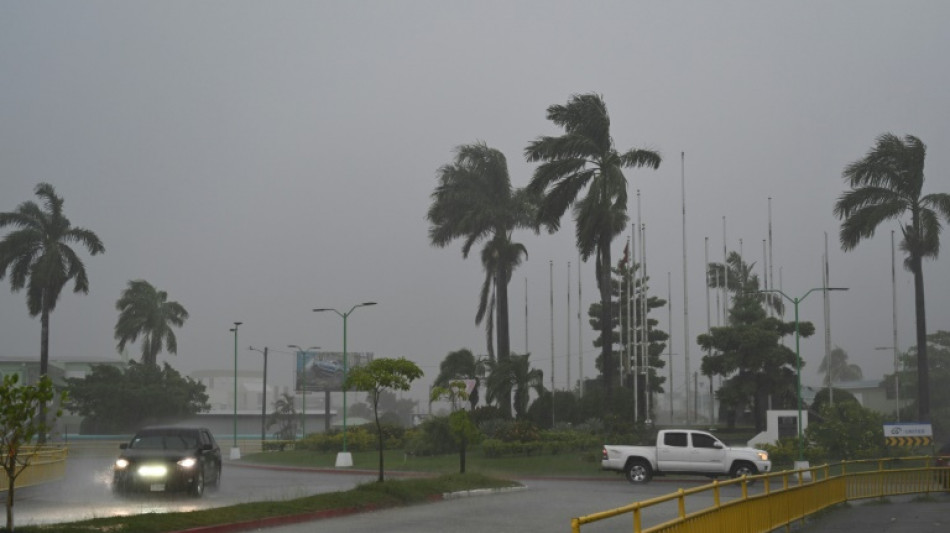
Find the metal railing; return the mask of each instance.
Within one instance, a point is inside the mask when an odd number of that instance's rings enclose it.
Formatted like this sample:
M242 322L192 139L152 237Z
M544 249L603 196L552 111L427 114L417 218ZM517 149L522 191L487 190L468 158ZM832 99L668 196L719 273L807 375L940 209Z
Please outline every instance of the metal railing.
M51 482L65 477L66 461L69 450L65 447L45 447L39 448L32 447L19 450L17 462L28 465L19 473L15 481L15 488L19 488ZM5 473L0 473L0 491L7 491L9 487L9 481Z
M631 520L633 533L646 533L727 531L737 533L762 533L785 527L787 531L793 523L821 510L847 501L910 494L950 491L950 467L932 466L933 458L928 456L891 459L851 461L799 470L778 472L712 483L633 503L625 506L572 519L571 525L573 533L580 533L582 525L623 516Z

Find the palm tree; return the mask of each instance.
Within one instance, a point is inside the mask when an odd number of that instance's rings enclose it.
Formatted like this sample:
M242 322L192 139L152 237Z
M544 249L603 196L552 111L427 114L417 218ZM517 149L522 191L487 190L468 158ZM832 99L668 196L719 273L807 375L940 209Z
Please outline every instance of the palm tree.
M707 283L710 288L727 288L732 294L753 296L755 292L754 298L766 308L770 308L779 315L784 314L784 303L781 295L774 293L761 293L759 277L754 272L755 262L746 263L738 252L733 251L728 254L725 264L712 262L707 265Z
M602 96L594 94L572 95L567 105L553 105L547 108L547 118L566 131L562 136L540 136L525 149L525 157L530 162L540 162L529 185L529 191L544 195L538 215L540 221L556 232L560 219L568 208L573 206L573 214L576 224L576 244L584 261L596 253L595 270L601 297L601 324L611 324L610 286L611 243L627 226L627 181L621 169L641 167L659 168L661 157L658 152L642 149L632 149L621 154L616 149L610 134L610 120ZM613 381L612 340L606 336L601 346L607 402ZM583 199L578 198L586 186L588 191Z
M181 303L167 301L167 293L157 289L145 280L130 281L116 304L119 317L114 329L114 337L118 341L117 350L122 352L128 342L134 342L142 335L142 351L141 360L144 365L156 366L157 355L164 349L173 354L177 354L177 340L171 326L181 327L189 315Z
M907 135L903 138L887 133L878 137L875 145L863 158L848 165L842 175L852 189L839 196L833 212L842 222L839 235L842 249L848 251L854 249L863 239L872 237L879 225L888 220L895 220L899 222L903 238L899 248L906 253L905 266L914 275L918 381L918 418L923 421L930 421L929 368L928 364L925 299L922 263L925 258L937 259L939 251L940 217L950 221L950 194L942 193L923 195L926 146L916 137Z
M516 418L521 418L527 413L530 390L534 389L539 395L545 390L543 384L543 371L531 368L529 361L529 354L520 355L512 353L508 361L486 361L485 363L489 370L487 381L487 398L490 403L496 399L514 394L513 402Z
M818 373L824 373L826 377L825 382L829 387L836 381L854 381L862 379L863 373L859 365L848 363L848 354L841 347L835 347L828 355L823 358L818 369Z
M426 216L430 223L429 236L433 246L444 247L457 238L465 240L461 251L466 259L474 244L485 241L481 257L485 274L476 315L476 324L480 324L488 311L488 349L491 358L494 352L492 344L493 316L497 325L497 356L500 361L507 361L510 351L510 344L507 288L513 271L528 254L524 246L511 240L513 230L519 228L533 228L534 214L532 199L525 191L512 189L505 156L499 151L488 147L483 143L458 146L454 163L440 167L438 174L439 183L431 196L433 201ZM511 410L504 407L511 402L502 400L502 409L507 415Z
M0 279L3 279L9 268L11 289L15 292L27 287L27 303L30 316L41 316L41 334L40 375L48 374L50 315L55 308L62 290L70 280L74 281L73 293L88 293L89 283L84 264L74 249L69 246L74 243L83 245L92 256L104 252L104 247L97 235L90 230L73 226L63 212L63 199L57 195L51 184L41 183L35 187L35 194L42 201L42 206L32 201L22 202L14 212L0 213L0 228L10 226L15 228L0 241Z
M475 380L476 386L468 396L468 400L473 410L479 401L478 392L479 376L484 374L484 368L469 349L461 349L447 354L445 358L440 364L440 372L433 383L433 387L439 387L448 390L452 381L465 380Z

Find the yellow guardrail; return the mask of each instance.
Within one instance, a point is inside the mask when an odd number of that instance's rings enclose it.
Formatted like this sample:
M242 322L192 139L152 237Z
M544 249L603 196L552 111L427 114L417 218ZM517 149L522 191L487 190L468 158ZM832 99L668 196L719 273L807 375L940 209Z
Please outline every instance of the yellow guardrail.
M39 448L31 447L22 449L18 453L18 463L27 465L19 474L15 481L15 488L19 488L51 482L65 477L66 461L69 450L65 447L45 447ZM0 491L6 491L9 487L9 482L4 472L0 474ZM1 449L0 453L5 453Z
M934 467L930 456L843 462L799 470L778 472L712 483L633 503L625 506L571 519L573 533L580 533L582 525L623 516L631 520L633 533L692 533L697 532L764 533L783 527L788 530L791 524L828 507L852 500L921 493L950 491L950 467Z

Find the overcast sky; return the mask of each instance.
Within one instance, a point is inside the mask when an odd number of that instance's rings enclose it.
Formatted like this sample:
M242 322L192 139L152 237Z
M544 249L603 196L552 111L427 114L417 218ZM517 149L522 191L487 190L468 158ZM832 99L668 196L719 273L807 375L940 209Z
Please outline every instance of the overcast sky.
M41 181L55 185L72 223L98 233L107 253L84 258L91 285L88 296L64 292L51 319L51 359L118 359L113 332L119 294L131 279L145 279L185 306L192 316L178 333L179 354L159 356L182 371L233 367L233 321L239 321L239 368L257 370L261 359L248 345L273 349L271 380L291 382L290 344L341 350L344 324L335 314L310 312L313 307L348 308L366 300L380 305L355 311L348 320L348 349L411 359L424 369L428 386L446 353L464 347L485 353L484 330L473 323L483 275L477 254L463 261L459 242L441 250L429 245L425 216L439 166L451 162L456 145L482 141L506 154L514 186L525 186L533 171L522 151L536 136L562 133L545 118L547 106L566 103L572 94L594 92L605 97L617 149L650 148L663 153L660 169L627 171L631 199L640 189L651 291L664 298L672 292L672 326L666 308L655 312L661 328L671 332L676 391L683 390L684 309L681 177L685 174L690 354L694 371L701 355L694 338L705 330L704 243L708 236L711 261L722 261L724 230L727 245L761 269L771 201L774 273L789 296L799 296L822 283L821 260L828 234L831 285L850 288L832 299L832 340L872 379L892 369L892 335L890 229L887 225L851 253L841 252L832 205L845 188L840 171L868 151L882 132L917 135L928 147L925 192L950 192L950 3L940 1L666 2L453 2L437 0L389 2L74 2L6 1L0 4L0 211L13 211ZM553 261L555 385L565 387L569 351L572 380L578 379L577 276L580 269L584 311L597 298L591 262L578 266L573 223L568 217L557 235L516 233L530 254L510 284L512 349L522 353L526 344L549 384L552 358L549 264ZM40 322L28 316L24 293L10 293L8 277L0 288L0 358L39 358ZM950 329L950 263L945 256L925 264L929 332ZM819 333L802 343L805 383L815 383L824 348L822 296L815 292L800 304L801 319L814 322ZM914 344L913 277L897 265L899 347ZM582 333L585 377L594 375L594 337L585 318ZM624 240L616 240L613 254L619 259Z

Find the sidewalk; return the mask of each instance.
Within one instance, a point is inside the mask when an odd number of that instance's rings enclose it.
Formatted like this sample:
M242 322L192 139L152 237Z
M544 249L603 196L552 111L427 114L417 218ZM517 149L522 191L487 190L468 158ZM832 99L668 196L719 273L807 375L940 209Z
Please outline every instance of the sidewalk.
M806 520L804 525L798 524L793 530L809 533L943 533L950 531L950 493L935 493L925 500L917 500L921 496L904 496L887 498L883 502L878 500L863 500L833 509Z

